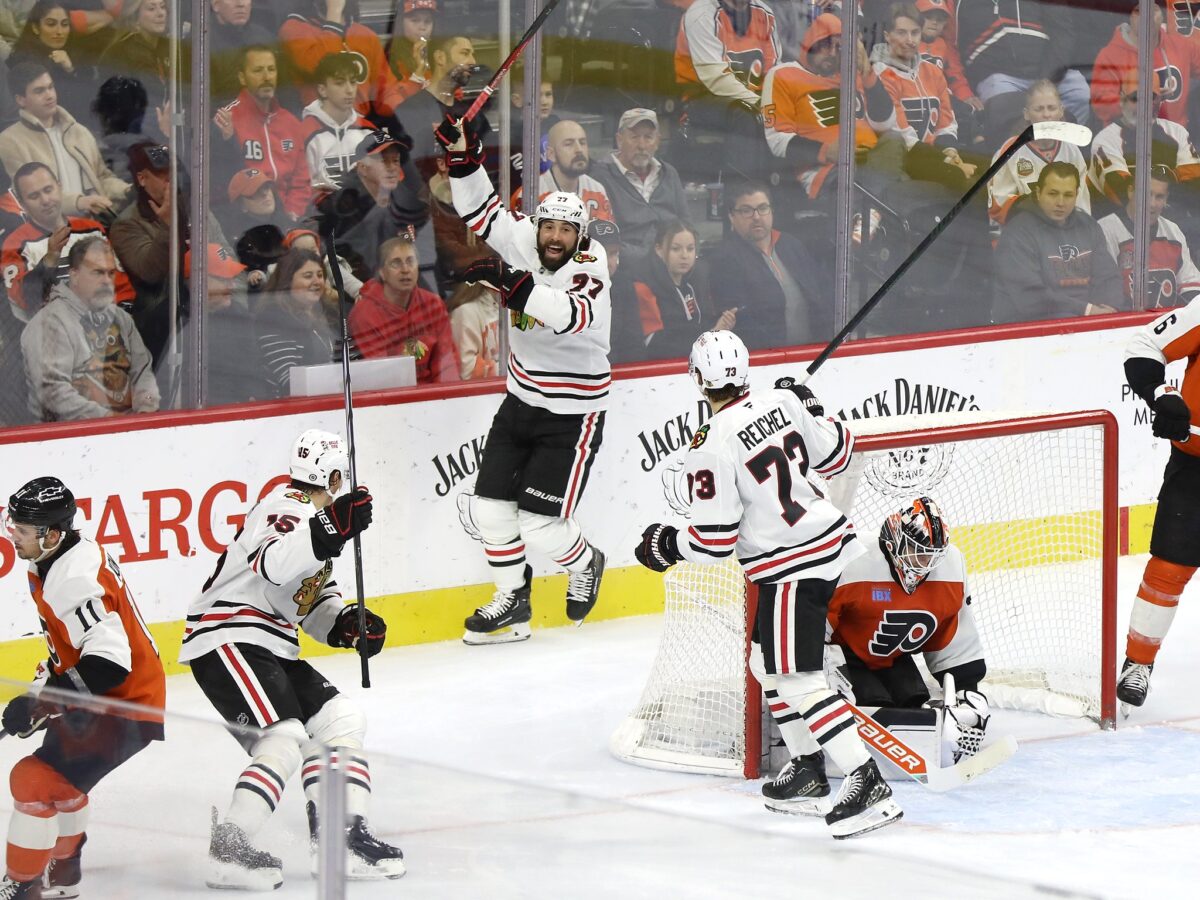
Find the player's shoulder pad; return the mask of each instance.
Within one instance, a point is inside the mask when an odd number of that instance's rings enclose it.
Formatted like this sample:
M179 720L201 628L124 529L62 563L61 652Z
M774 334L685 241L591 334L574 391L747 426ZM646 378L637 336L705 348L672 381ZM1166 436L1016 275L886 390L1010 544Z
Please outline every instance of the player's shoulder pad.
M710 424L706 423L698 429L694 435L689 448L691 450L697 450L706 443L710 429Z

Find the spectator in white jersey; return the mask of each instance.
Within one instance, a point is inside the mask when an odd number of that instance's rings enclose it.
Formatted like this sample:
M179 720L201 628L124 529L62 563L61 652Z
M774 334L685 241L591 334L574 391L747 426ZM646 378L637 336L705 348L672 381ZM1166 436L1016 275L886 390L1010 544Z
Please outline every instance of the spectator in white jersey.
M482 165L484 148L477 134L464 134L450 117L435 132L444 148L454 205L470 229L500 255L471 262L462 279L495 289L511 318L507 393L489 431L474 496L461 496L464 525L482 542L498 588L492 601L467 618L464 641L470 644L523 640L530 636L532 568L525 561L526 544L568 571L567 616L580 624L596 603L606 556L585 539L574 517L601 442L609 391L610 277L604 248L587 237L589 216L583 202L574 194L554 192L541 201L532 219L505 210Z
M684 462L691 525L684 531L660 522L647 527L634 553L639 563L659 573L678 563L717 564L736 557L746 575L759 586L750 665L763 688L793 761L762 792L770 802L789 801L787 812L824 816L834 838L847 838L885 826L903 815L857 732L851 708L827 685L823 670L826 617L842 571L865 552L851 522L826 498L824 479L836 477L849 465L855 439L838 420L823 417L813 393L790 379L781 379L773 389L750 391L749 351L733 331L705 332L694 342L688 371L714 412L711 420L697 431ZM822 754L827 754L847 776L832 805Z

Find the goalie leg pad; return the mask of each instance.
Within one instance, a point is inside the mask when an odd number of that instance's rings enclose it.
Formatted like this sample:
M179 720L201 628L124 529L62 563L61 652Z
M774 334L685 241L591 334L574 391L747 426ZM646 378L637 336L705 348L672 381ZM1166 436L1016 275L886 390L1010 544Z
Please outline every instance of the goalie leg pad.
M522 539L516 502L471 496L469 502L470 518L478 530L496 587L506 590L514 590L521 587L526 563L525 543Z
M578 525L573 519L546 516L521 510L519 514L520 532L530 547L550 558L569 572L583 572L592 560L591 546L584 538Z
M262 737L251 748L252 761L239 776L235 787L233 801L225 821L234 824L248 836L253 836L262 827L281 801L285 786L302 762L301 746L309 739L302 723L296 719L285 719L270 726Z
M1155 661L1156 655L1173 621L1182 592L1196 570L1195 567L1180 565L1152 556L1148 562L1137 595L1131 615L1127 643L1126 656L1137 664L1150 665Z

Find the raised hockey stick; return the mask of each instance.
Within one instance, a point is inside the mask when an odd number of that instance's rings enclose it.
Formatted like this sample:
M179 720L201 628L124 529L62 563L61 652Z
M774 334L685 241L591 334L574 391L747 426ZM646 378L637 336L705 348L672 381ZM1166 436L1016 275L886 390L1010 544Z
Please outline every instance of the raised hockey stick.
M802 385L811 377L862 322L911 267L941 235L984 185L1023 147L1033 140L1057 140L1081 146L1090 146L1093 132L1085 126L1070 122L1052 121L1032 124L1019 134L1010 145L972 185L941 220L875 292L808 366L805 373L798 381Z
M347 453L349 464L350 492L356 491L358 486L356 465L353 408L349 359L350 338L348 320L349 309L344 282L335 248L333 217L327 216L321 222L322 238L338 299L342 349L341 355L344 409L346 420ZM361 535L356 534L353 539L353 550L355 570L358 631L359 635L358 648L361 667L361 683L363 688L371 688L367 650L367 630L361 539Z
M473 120L495 91L504 77L514 64L549 16L558 4L559 0L547 0L546 5L537 16L521 38L501 64L487 84L462 117L463 123Z
M855 718L860 736L871 747L890 761L905 774L932 791L944 792L964 785L1001 764L1013 756L1018 746L1015 737L1005 735L975 754L947 767L932 765L918 752L906 744L892 732L853 704L847 703Z

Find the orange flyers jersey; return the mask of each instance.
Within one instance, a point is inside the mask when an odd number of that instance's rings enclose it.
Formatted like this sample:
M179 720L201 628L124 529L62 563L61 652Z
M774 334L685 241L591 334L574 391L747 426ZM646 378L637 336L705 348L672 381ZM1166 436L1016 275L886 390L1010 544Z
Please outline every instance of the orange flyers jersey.
M882 62L875 63L875 70L890 94L896 107L900 132L907 146L911 147L917 143L933 143L936 138L945 135L957 138L957 123L953 110L946 80L940 69L932 63L921 59L914 70L907 70Z
M684 85L684 100L691 99L706 92L722 97L755 101L761 92L766 73L778 62L780 56L774 16L767 6L753 0L748 5L748 21L742 30L736 26L728 11L716 0L696 0L685 13L679 29L674 59L676 82Z
M944 74L951 93L964 102L972 99L975 95L966 77L957 49L942 36L930 41L921 40L920 45L920 52L922 59L938 67Z
M1164 364L1182 359L1188 360L1180 390L1181 395L1191 411L1192 426L1200 425L1200 373L1195 362L1200 353L1200 297L1181 308L1169 311L1136 331L1126 348L1125 358L1149 358ZM1183 443L1172 442L1174 447L1193 456L1200 456L1200 441L1193 439Z
M74 667L84 655L101 656L129 670L130 676L105 696L160 709L165 706L165 678L158 651L121 573L111 557L93 541L81 537L76 544L55 557L43 583L35 564L31 564L28 575L29 585L47 642L51 666L56 675ZM121 714L134 718L153 719L151 715Z
M874 544L844 570L830 605L828 620L830 640L849 650L871 669L887 669L902 655L923 652L931 671L936 672L984 656L970 609L970 591L967 583L965 561L959 550L952 546L936 569L910 596L893 579L888 562L878 545Z

